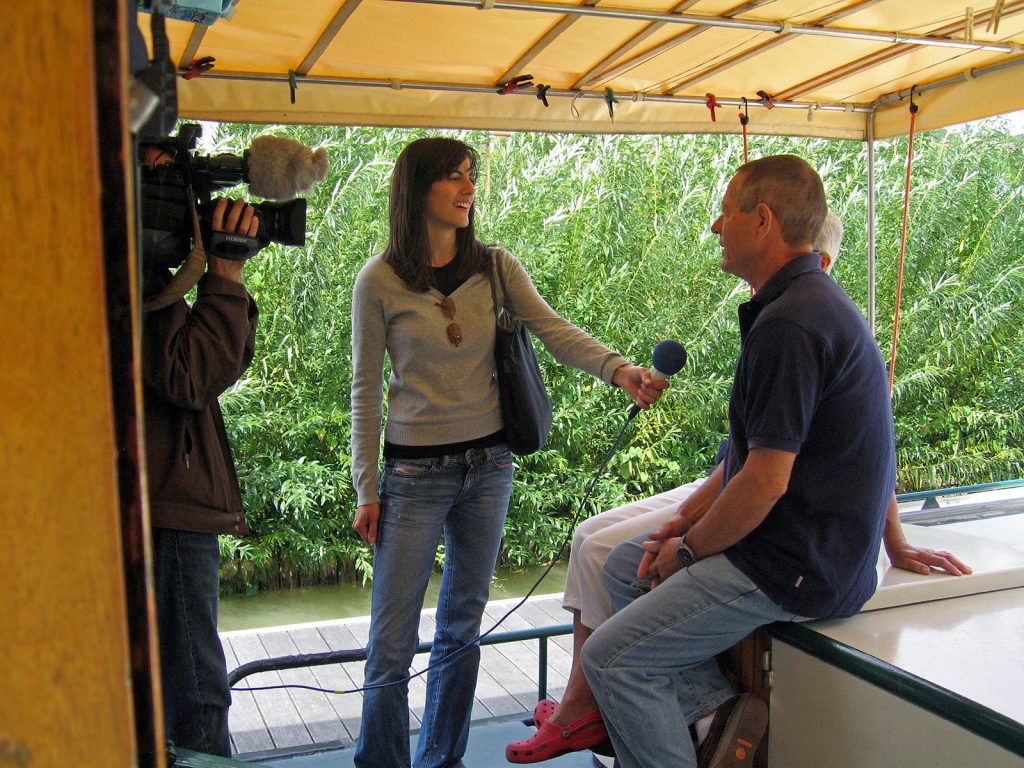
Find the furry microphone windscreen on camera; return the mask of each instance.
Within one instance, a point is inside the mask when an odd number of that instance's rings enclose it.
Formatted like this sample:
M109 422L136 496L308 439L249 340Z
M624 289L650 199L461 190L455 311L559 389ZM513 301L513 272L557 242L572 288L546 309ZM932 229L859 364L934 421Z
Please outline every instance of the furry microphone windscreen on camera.
M255 139L245 154L247 178L251 194L270 200L289 200L308 189L313 183L321 181L326 177L328 166L328 156L325 148L313 150L294 140L278 136L262 136Z

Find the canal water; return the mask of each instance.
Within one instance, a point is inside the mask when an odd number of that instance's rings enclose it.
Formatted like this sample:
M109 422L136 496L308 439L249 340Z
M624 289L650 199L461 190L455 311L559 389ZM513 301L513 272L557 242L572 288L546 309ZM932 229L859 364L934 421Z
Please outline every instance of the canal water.
M368 616L370 612L370 585L341 584L261 592L251 596L235 595L222 597L219 604L218 627L221 632L269 627ZM491 601L520 597L527 593L544 571L543 567L521 571L498 571L492 581L490 596ZM551 570L533 594L538 595L561 593L564 589L566 564L560 561ZM440 573L431 576L425 600L425 608L435 608L440 582Z

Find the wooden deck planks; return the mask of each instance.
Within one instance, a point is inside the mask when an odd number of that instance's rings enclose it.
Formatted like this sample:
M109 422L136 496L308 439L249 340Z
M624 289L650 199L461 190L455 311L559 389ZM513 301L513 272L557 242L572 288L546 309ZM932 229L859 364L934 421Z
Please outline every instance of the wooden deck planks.
M322 726L310 730L316 743L332 740L343 741L354 741L358 733L358 723L362 697L358 694L317 694L322 697L328 708L318 712ZM313 685L337 691L351 690L359 687L361 683L356 683L340 664L307 668L313 681ZM304 627L287 632L300 653L322 653L332 650L322 634L314 627ZM309 715L303 711L303 716L309 724Z
M313 740L287 689L253 691L253 698L261 714L268 734L274 748L312 744ZM265 650L263 634L241 634L230 639L239 664L273 656ZM268 672L249 676L237 685L243 687L275 686L287 682L283 676L288 672ZM269 636L275 633L264 633Z
M288 688L287 692L295 710L299 715L312 743L321 743L347 740L349 735L329 700L338 696L300 688ZM266 633L260 637L269 657L294 655L301 652L294 639L292 632ZM283 683L316 687L327 687L319 682L312 668L283 670L279 673Z
M351 745L358 736L363 695L356 693L329 694L297 688L264 691L234 691L230 716L232 747L239 754L333 742ZM221 637L229 670L254 659L366 647L370 619L364 617L330 622L225 633ZM538 641L534 640L481 647L481 664L472 718L476 720L531 712L538 697ZM292 684L346 691L358 688L363 684L363 663L354 662L252 675L235 684L239 687ZM503 622L496 632L567 624L572 617L561 609L560 595L533 597ZM548 693L557 698L563 692L571 663L571 636L548 639ZM424 712L426 674L409 681L410 729L418 728ZM511 599L488 604L482 627L486 631L516 603ZM419 631L421 641L431 639L435 628L433 610L422 613ZM418 654L413 663L413 672L427 668L428 654Z
M232 750L236 753L255 752L272 749L274 746L265 722L252 693L237 691L233 691L230 717ZM222 644L224 648L227 666L229 670L240 666L230 640L222 638ZM251 685L251 680L243 680L243 685Z
M335 690L354 690L362 686L364 678L362 663L349 662L347 663L313 668L318 676L324 675L329 687ZM353 743L358 735L361 716L362 696L359 692L331 696L332 704ZM365 640L359 640L350 627L341 623L317 626L316 631L330 651L364 647Z

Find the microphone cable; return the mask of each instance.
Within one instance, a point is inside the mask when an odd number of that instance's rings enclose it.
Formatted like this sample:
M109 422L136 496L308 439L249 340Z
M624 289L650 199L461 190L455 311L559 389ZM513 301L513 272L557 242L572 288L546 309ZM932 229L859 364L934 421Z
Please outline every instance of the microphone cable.
M520 608L530 598L560 559L569 545L583 511L608 463L621 443L627 428L639 412L639 407L633 405L612 445L606 453L575 513L560 546L552 559L527 593L504 614L488 629L466 644L454 650L420 670L397 680L343 690L335 690L300 684L282 684L262 686L232 687L232 691L249 692L295 688L331 694L346 694L359 693L407 683L447 663L471 647L475 646L501 626L502 622Z

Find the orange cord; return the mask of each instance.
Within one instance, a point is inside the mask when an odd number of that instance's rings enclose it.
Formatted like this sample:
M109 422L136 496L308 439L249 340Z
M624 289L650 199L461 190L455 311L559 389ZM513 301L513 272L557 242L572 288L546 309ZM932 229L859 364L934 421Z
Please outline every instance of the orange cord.
M747 127L749 120L749 116L747 110L747 101L745 97L743 99L743 111L741 111L739 117L742 128L743 144L743 161L745 165L748 161L748 134ZM749 287L749 294L751 297L755 294L753 287Z
M894 324L889 369L888 385L890 397L893 391L900 313L900 309L904 270L907 233L908 227L910 184L913 159L913 148L917 107L913 100L913 89L911 89L909 143L905 182L905 188L898 275L895 300Z

